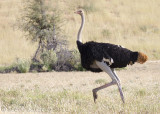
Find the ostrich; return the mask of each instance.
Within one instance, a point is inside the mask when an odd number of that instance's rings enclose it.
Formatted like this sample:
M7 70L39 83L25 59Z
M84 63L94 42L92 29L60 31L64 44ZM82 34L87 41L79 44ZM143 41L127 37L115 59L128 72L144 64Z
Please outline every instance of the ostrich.
M108 43L101 43L90 41L86 43L82 43L81 33L85 22L84 14L83 10L79 10L75 12L75 13L80 15L82 20L80 28L78 32L77 39L77 46L81 56L81 63L84 68L93 72L100 72L104 71L105 72L109 75L112 80L111 82L96 88L92 90L94 102L96 102L97 96L98 98L97 92L112 85L117 85L119 90L121 99L123 103L125 103L124 96L123 94L121 85L120 80L117 75L115 71L115 68L120 68L128 66L126 65L131 65L137 62L141 64L142 64L148 60L146 59L148 59L146 55L140 52L134 52L122 47L121 46Z

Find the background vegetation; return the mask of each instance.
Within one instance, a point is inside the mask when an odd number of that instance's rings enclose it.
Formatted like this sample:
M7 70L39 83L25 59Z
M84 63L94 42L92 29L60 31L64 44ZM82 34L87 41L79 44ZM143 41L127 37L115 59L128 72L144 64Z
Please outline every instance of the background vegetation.
M129 0L98 0L100 1L94 0L89 0L87 1L83 0L79 1L72 0L68 1L64 0L53 1L47 0L44 2L52 7L56 8L57 10L61 11L61 15L65 22L62 28L64 32L63 34L67 36L67 41L69 41L69 49L76 49L76 42L75 44L78 29L81 21L79 16L74 14L73 12L78 9L81 8L85 10L86 18L86 22L82 37L84 42L92 40L100 42L106 42L123 45L123 46L132 50L136 50L144 52L148 55L150 60L160 59L160 46L159 44L160 40L159 35L160 37L160 23L159 19L160 13L159 11L160 7L160 1L156 0L140 0L142 1L136 0L133 1ZM17 25L17 18L19 18L22 10L21 9L24 4L23 4L22 0L2 0L0 3L0 41L1 39L0 46L0 65L2 66L6 65L10 65L15 62L19 58L27 60L32 58L38 46L38 43L33 43L26 39L26 37L22 31L16 29L14 25Z

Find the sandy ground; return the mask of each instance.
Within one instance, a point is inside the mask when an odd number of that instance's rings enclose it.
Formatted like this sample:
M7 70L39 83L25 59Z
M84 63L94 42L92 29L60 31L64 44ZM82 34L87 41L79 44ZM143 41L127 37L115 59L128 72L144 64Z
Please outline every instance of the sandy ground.
M103 73L82 72L81 72L52 72L48 73L31 73L21 74L17 74L11 73L13 74L0 74L0 89L2 89L6 90L15 88L32 89L38 86L41 90L46 91L48 90L53 91L58 91L62 89L80 90L87 91L92 89L97 86L94 82L99 79L104 79L107 83L111 80L107 74L103 72ZM143 86L148 86L154 84L160 84L160 61L149 61L142 65L140 64L134 64L133 66L129 66L125 69L116 72L121 80L122 86L125 86L133 84L135 86L139 84L146 84Z

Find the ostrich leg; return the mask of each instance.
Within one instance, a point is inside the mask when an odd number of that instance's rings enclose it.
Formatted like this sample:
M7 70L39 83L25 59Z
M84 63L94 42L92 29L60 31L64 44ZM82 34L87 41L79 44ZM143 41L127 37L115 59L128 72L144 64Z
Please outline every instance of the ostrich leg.
M116 73L114 69L113 68L111 69L113 73L118 81L117 85L120 93L121 98L124 104L125 102L124 97L122 89L120 82L121 82Z
M112 82L114 81L111 82L99 87L92 90L93 94L94 101L96 104L96 100L98 96L97 93L99 90L106 88L112 85L116 84L116 82Z
M109 86L117 84L118 87L120 92L121 98L124 104L124 99L122 90L120 84L120 82L119 82L117 77L116 76L112 71L111 68L102 61L103 62L96 61L97 66L104 71L111 77L112 81L113 82L111 82L99 87L92 90L94 99L94 102L96 102L97 96L97 92L102 89L109 87Z
M112 71L115 76L115 77L118 81L120 83L121 82L117 74L118 73L116 73L114 68L111 68Z

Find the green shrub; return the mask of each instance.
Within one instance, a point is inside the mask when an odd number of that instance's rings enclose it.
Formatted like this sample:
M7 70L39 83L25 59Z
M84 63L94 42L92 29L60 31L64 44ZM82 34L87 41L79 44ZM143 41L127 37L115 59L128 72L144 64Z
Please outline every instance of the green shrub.
M29 72L31 62L30 64L30 61L19 59L18 59L16 64L18 65L16 65L17 67L18 72L23 73Z
M4 66L0 67L0 73L7 73L16 71L16 66L12 64L13 65L8 66Z
M73 50L72 53L72 58L70 62L73 67L78 71L87 71L82 67L81 62L80 54L78 50Z
M47 71L51 71L52 70L52 66L56 64L57 63L57 59L58 59L55 51L51 50L47 50L49 51L44 51L46 52L42 53L40 59L41 57L42 63L43 65L42 70Z
M75 67L77 71L86 71L86 69L82 67L81 63L80 62L78 63L73 67Z

